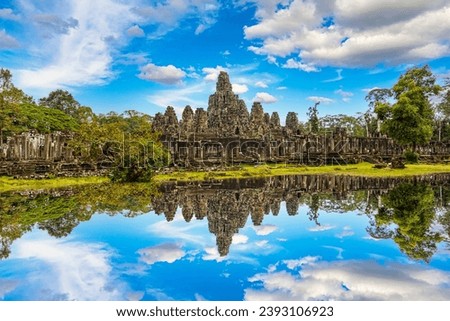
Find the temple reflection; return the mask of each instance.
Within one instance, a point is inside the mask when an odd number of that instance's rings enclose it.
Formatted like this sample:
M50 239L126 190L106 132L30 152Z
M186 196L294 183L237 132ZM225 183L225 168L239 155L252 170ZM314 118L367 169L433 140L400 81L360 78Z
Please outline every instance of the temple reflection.
M158 215L163 215L168 222L173 221L179 209L186 222L207 219L209 232L215 235L218 251L221 256L227 256L234 236L250 219L254 226L262 225L266 215L277 216L285 210L288 215L298 215L300 207L307 207L306 216L320 226L320 212L344 213L354 211L369 216L368 234L374 238L386 238L394 240L402 251L411 258L428 261L435 252L439 242L449 242L450 222L450 174L440 174L407 178L375 178L323 175L284 176L203 182L173 182L159 186L144 184L114 185L108 184L63 190L0 194L0 258L9 257L12 243L36 226L53 237L60 238L68 236L81 222L90 220L95 213L132 217L153 212Z

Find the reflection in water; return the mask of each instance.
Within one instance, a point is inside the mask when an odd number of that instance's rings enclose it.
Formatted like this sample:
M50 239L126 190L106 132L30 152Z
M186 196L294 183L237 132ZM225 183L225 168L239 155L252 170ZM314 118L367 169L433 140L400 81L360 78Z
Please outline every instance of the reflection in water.
M387 300L450 299L448 272L416 265L406 265L398 262L382 263L386 258L373 254L374 261L361 260L361 250L348 259L352 247L345 242L347 238L355 242L368 242L367 239L393 241L401 252L416 262L428 262L450 242L450 198L449 175L440 175L402 179L349 177L343 176L287 176L207 182L171 183L156 187L144 184L91 186L61 190L0 194L0 257L4 261L38 259L46 263L45 270L61 271L56 279L58 291L39 292L39 299L119 300L125 298L164 299L173 298L159 288L130 290L123 280L114 281L120 273L142 277L151 266L154 274L162 263L176 266L184 262L220 262L230 257L230 245L248 252L263 252L267 259L246 258L239 261L254 266L241 276L235 286L240 289L242 295L229 299L285 300L360 299ZM108 226L91 231L85 243L71 240L71 234L83 221L87 227L101 213L132 223L149 215L155 217L152 213L164 216L166 222L159 221L123 241L127 244L144 244L134 250L132 257L137 262L122 262L118 271L110 266L117 257L116 249L125 246L117 240L94 239L94 234L108 233ZM0 263L0 300L19 285L15 278L4 278L10 272L4 272ZM202 232L190 232L195 222L204 222L215 239L216 247L206 246ZM283 213L299 222L303 214L310 227L298 226L296 233L291 221L283 225ZM350 218L356 214L367 219L361 229L366 236L360 235ZM313 253L316 248L335 253L335 261ZM26 237L40 231L52 237L41 241ZM161 241L143 240L148 232L155 233ZM230 287L231 273L218 272ZM330 220L329 214L341 214L338 221ZM50 283L43 275L39 282L43 286ZM296 253L299 246L304 247L301 258ZM254 234L253 238L246 229L250 224ZM339 231L335 231L339 221L343 222ZM223 292L214 299L224 300ZM188 224L180 226L180 218ZM206 273L197 265L198 273ZM368 248L376 246L357 243ZM255 265L261 266L255 275ZM278 257L284 251L285 258ZM202 296L195 292L194 298Z

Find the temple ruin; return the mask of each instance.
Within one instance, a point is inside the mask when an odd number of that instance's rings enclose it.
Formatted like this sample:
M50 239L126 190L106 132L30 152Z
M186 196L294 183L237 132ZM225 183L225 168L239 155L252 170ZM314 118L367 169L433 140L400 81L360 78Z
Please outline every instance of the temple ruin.
M322 134L301 132L297 115L294 111L286 114L285 125L281 125L280 117L277 112L267 113L260 102L254 102L249 112L244 101L234 94L228 73L220 72L216 86L216 92L210 95L207 110L185 106L180 121L174 108L170 106L162 113L158 113L153 117L152 129L161 134L161 141L170 155L167 167L179 166L189 168L203 168L264 163L290 163L311 165L340 164L347 164L365 161L376 163L386 163L405 154L404 148L387 137L357 137L348 135L345 129L338 129ZM87 163L75 155L69 144L70 135L60 133L44 134L29 132L7 138L7 143L0 146L0 175L17 175L21 176L53 174L59 176L74 176L106 173L109 165L101 159ZM416 147L421 159L433 162L446 161L450 160L450 142L433 141L425 145Z
M182 114L181 120L178 120L174 108L169 105L164 114L156 113L153 126L154 130L162 133L162 141L171 154L174 165L188 167L202 167L210 165L232 165L241 163L278 162L289 162L312 165L357 163L362 161L379 162L386 162L404 153L404 149L390 138L384 137L358 137L348 136L345 129L338 129L325 134L302 133L299 129L299 123L296 113L292 112L287 113L284 127L280 123L280 116L276 111L271 114L265 112L260 102L254 102L249 113L244 101L234 94L228 74L222 71L218 77L215 93L210 96L207 111L199 107L194 112L191 106L186 106ZM418 151L422 157L432 160L442 160L450 156L450 142L432 142L425 146L419 146Z

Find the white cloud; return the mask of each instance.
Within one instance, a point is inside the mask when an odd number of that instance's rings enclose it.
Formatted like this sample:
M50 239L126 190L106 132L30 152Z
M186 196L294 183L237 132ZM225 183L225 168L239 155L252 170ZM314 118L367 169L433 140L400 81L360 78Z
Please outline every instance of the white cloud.
M318 96L311 96L307 98L308 100L313 102L315 103L319 102L323 104L329 104L334 102L334 100L326 97Z
M264 236L268 235L272 233L277 230L277 226L268 224L266 225L253 226L254 230L255 230L257 235Z
M354 232L350 226L345 226L340 233L336 234L336 237L341 238L349 237L350 236L354 235Z
M337 76L334 78L328 79L323 82L327 83L332 82L336 82L341 80L343 79L342 72L344 70L340 69L337 69L336 72L337 72Z
M0 9L0 19L11 20L19 20L19 16L15 14L14 13L12 9L8 8L4 8Z
M158 38L177 28L186 19L194 19L196 25L194 33L197 35L203 32L216 23L220 4L217 0L169 0L162 2L158 2L152 5L144 6L137 6L132 10L142 18L144 24L153 25L157 26L156 31L151 35L151 38Z
M281 66L284 68L289 69L296 69L304 71L309 73L310 72L316 72L320 71L318 68L313 65L303 63L291 58L292 59L287 60L287 62Z
M0 30L0 50L5 49L11 49L19 47L19 42L13 37L7 34L5 30L3 29L4 30Z
M44 240L37 239L29 240L19 240L13 259L38 260L46 265L44 273L38 272L29 274L26 279L28 291L31 297L39 294L42 289L48 291L52 297L63 297L67 300L124 300L125 291L125 285L115 280L110 261L113 253L101 244L70 242L52 239ZM39 296L34 299L45 299ZM38 293L34 293L35 289Z
M218 78L220 71L227 71L226 68L225 68L221 66L216 66L215 68L207 67L203 68L202 71L205 74L204 79L208 81L211 81L216 82Z
M235 94L242 94L248 92L248 86L244 84L232 84L232 89Z
M255 86L261 88L268 88L268 85L263 81L259 81L255 83Z
M300 57L299 66L326 66L367 67L382 64L392 65L402 63L422 61L447 56L450 52L449 36L450 32L450 7L447 0L418 0L414 1L406 0L391 1L387 0L373 1L355 0L332 0L328 1L294 0L281 8L274 5L276 1L257 1L257 23L244 28L245 37L249 40L257 40L261 44L250 46L249 50L261 55L283 57L296 54ZM327 17L328 23L324 22Z
M144 30L137 25L135 25L127 29L127 35L131 37L144 37L145 35L145 34Z
M236 245L239 244L245 244L247 243L249 238L245 235L241 234L234 234L232 238L232 244Z
M280 86L275 89L279 90L284 90L289 89L285 86Z
M4 299L5 295L15 290L19 283L17 280L5 279L0 278L0 299Z
M209 88L209 83L201 83L181 88L164 90L160 90L155 92L151 95L147 97L148 102L164 108L168 106L173 106L176 111L178 116L181 116L183 110L186 105L190 105L194 108L203 106L207 97L203 97L205 92L212 92L215 88Z
M167 243L163 244L138 250L138 254L140 255L140 260L144 262L149 265L151 265L157 262L161 262L172 263L184 257L186 254L179 244Z
M29 69L17 70L15 73L18 85L22 88L52 89L70 86L97 85L107 82L114 76L112 69L113 53L124 44L124 30L136 18L129 14L130 4L109 0L72 0L56 6L48 6L46 14L60 17L62 13L66 16L71 17L78 22L78 26L74 28L60 29L63 33L57 34L50 38L35 38L29 39L29 47L33 51L33 55L38 57L42 65ZM42 7L47 3L27 0L23 10L24 16L33 17L35 12L42 12Z
M323 225L316 225L307 229L312 232L317 232L330 230L336 228L335 226L327 224Z
M253 97L253 101L258 102L264 103L268 104L277 102L277 99L273 96L268 93L264 92L258 92L254 98Z
M306 265L313 265L322 258L318 256L308 256L295 260L284 260L283 263L286 264L287 268L293 270Z
M205 253L202 258L206 261L215 261L220 262L226 260L226 257L224 257L220 256L220 255L217 248L214 246L210 247L204 247Z
M372 261L339 261L335 262L319 262L303 265L299 273L283 271L272 271L268 273L257 274L248 280L252 282L261 282L263 287L259 289L251 288L245 290L245 299L263 301L288 301L292 300L301 301L312 300L316 301L327 300L393 300L450 300L450 276L448 272L416 265L402 264L381 265Z
M71 29L77 28L79 23L77 19L71 17L64 19L54 14L35 14L32 19L37 25L37 30L42 33L43 33L45 37L52 37L59 34L68 34Z
M335 94L337 94L341 96L343 101L345 102L349 102L354 95L352 92L348 92L341 89L339 89L335 91Z
M172 65L162 66L158 66L154 64L150 63L141 68L141 73L137 76L142 79L156 82L166 84L175 84L180 82L186 75L184 71Z

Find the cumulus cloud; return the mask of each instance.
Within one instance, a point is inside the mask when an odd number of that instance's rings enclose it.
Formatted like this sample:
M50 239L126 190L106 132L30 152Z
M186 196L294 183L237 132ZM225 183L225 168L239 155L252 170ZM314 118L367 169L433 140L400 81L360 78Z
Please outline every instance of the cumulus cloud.
M141 68L141 73L137 76L142 79L156 82L166 84L175 84L180 82L186 75L184 71L172 65L162 66L158 66L154 64L150 63Z
M245 244L247 243L249 238L245 235L241 234L234 234L232 238L232 244Z
M167 243L159 245L138 250L138 254L140 255L140 260L144 262L149 265L151 265L157 262L161 262L172 263L184 257L186 254L179 244Z
M257 40L261 45L250 46L248 50L270 57L286 57L290 55L298 55L298 66L372 67L380 64L394 65L401 63L415 62L443 57L450 53L449 35L450 31L450 7L447 0L436 0L432 1L422 0L413 1L405 0L392 1L386 0L375 1L351 0L293 0L280 7L276 6L276 1L257 1L257 23L243 28L247 40ZM292 67L296 65L296 61L290 59Z
M261 88L268 88L268 85L263 81L259 81L255 83L255 86Z
M19 20L19 16L15 14L14 13L12 9L8 8L4 8L0 9L0 19L9 20Z
M45 273L33 273L27 276L25 285L32 299L44 299L39 296L42 290L47 291L52 298L59 297L68 300L123 300L126 290L126 286L115 279L110 261L113 253L102 244L90 243L67 242L53 239L43 240L36 239L32 240L22 240L18 241L14 259L37 260L45 264Z
M254 230L255 230L257 235L264 236L268 235L272 233L277 230L277 226L268 224L266 225L253 226Z
M326 97L318 96L311 96L307 98L308 100L313 102L315 103L319 102L323 104L329 104L334 102L334 100Z
M226 68L225 68L221 66L217 66L213 68L212 67L208 67L202 68L202 72L205 74L204 79L208 81L211 81L216 82L219 75L220 71L227 71Z
M248 92L248 86L244 84L232 84L232 89L235 94L242 94Z
M309 73L310 72L318 72L319 70L318 68L311 64L306 64L304 63L291 58L292 59L287 60L287 62L281 66L284 68L289 69L296 69L304 71Z
M273 96L268 93L264 92L258 92L254 98L253 97L253 101L257 102L264 103L268 104L277 102L277 99Z
M127 29L127 35L131 37L144 37L145 35L145 34L144 30L137 25L135 25Z
M0 30L0 50L5 49L11 49L19 47L19 42L13 37L7 34L5 30L3 29L4 30Z
M383 300L450 300L450 276L448 272L416 265L400 264L381 265L372 261L355 261L319 262L314 259L312 264L303 264L299 272L282 270L272 270L267 273L257 274L249 279L250 282L256 282L262 285L261 289L250 288L245 290L245 300L272 301L296 300L301 301L313 300L317 301L324 300L372 300L376 301ZM291 267L297 267L296 261L292 261Z

